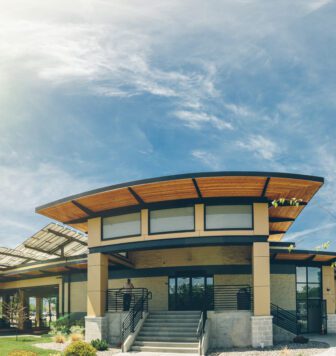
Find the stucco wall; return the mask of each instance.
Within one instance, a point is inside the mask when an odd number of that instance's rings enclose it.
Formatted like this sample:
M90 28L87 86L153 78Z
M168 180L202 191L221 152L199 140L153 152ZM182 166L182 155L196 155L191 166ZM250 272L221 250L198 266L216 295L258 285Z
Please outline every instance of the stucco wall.
M162 277L135 278L132 278L132 282L135 288L146 288L152 292L153 298L149 302L149 308L151 311L156 310L168 310L168 279L167 275ZM125 283L125 279L112 279L114 280L109 280L108 287L111 288L121 288Z
M247 246L217 246L215 247L200 247L177 249L168 249L144 251L129 253L129 258L134 264L136 268L168 267L183 266L190 266L221 265L241 264L239 265L251 264L251 247Z
M275 304L284 309L292 311L296 310L296 285L295 274L271 274L271 303Z

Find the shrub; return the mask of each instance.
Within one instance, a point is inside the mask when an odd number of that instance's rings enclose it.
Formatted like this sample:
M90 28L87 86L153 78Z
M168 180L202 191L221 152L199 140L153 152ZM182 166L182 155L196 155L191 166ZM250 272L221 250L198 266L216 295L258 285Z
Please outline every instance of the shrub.
M85 331L84 327L83 327L80 325L75 324L77 325L72 325L70 328L70 329L71 334L80 334L84 335L84 331Z
M83 341L77 341L72 343L66 348L64 352L64 356L96 356L96 349L92 346L90 344L86 343Z
M60 334L56 334L53 338L54 342L62 344L65 343L66 339L64 335Z
M64 334L74 333L80 330L80 333L84 333L84 319L75 320L71 320L71 315L67 315L59 318L55 321L51 323L50 328L50 334L54 335L59 333ZM74 328L74 330L70 329Z
M107 341L105 340L96 339L91 341L91 345L97 350L99 351L103 351L108 350L108 346L109 346Z
M296 343L303 344L308 343L309 339L301 335L299 335L293 338L293 342Z
M70 336L71 343L72 342L74 342L83 340L83 334L79 333L72 333Z
M22 350L13 350L15 351L11 351L7 356L38 356L38 354L34 352L30 351Z

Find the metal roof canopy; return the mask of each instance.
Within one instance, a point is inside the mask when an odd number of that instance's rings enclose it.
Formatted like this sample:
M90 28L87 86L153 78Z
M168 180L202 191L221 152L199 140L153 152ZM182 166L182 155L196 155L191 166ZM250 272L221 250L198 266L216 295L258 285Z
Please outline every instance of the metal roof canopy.
M0 247L0 270L4 270L7 268L13 267L31 262L44 262L57 258L62 258L73 257L79 255L87 254L87 236L62 225L54 223L50 223L14 249Z

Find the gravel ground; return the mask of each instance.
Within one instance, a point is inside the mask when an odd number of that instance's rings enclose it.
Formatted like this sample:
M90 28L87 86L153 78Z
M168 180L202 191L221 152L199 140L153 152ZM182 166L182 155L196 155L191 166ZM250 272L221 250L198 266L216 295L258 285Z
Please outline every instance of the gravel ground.
M246 348L232 349L210 352L210 356L274 356L305 356L316 355L325 351L330 347L327 343L311 341L306 344L297 344L293 343L285 344L279 344L272 347L265 347L263 350L259 349Z
M327 343L312 341L305 344L296 344L292 343L288 344L279 344L273 347L269 347L262 349L242 348L230 349L218 351L213 351L209 353L209 356L307 356L316 355L320 354L328 349L329 345ZM69 343L60 344L58 343L53 342L49 343L45 343L35 344L34 346L44 349L54 350L57 352L62 352L66 347ZM120 353L121 350L116 348L111 348L107 351L101 351L97 352L97 356L109 356ZM126 353L122 355L135 355L139 353ZM151 355L159 355L159 353L151 353Z

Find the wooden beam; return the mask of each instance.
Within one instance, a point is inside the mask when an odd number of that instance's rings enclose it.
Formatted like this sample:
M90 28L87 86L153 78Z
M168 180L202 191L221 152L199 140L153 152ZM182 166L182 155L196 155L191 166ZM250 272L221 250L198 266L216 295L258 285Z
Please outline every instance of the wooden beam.
M135 190L130 187L128 187L129 192L131 193L133 197L137 200L138 203L142 205L145 204L144 200L134 191Z
M290 222L292 222L296 220L293 218L289 218L283 217L285 218L277 217L269 217L269 222L272 223Z
M265 182L265 186L264 184L263 190L261 196L264 197L266 196L267 189L271 178L269 177L268 176Z
M202 198L202 194L195 178L192 178L192 181L193 183L198 196L198 198Z
M68 239L66 240L71 240L71 242L77 242L83 245L83 246L87 246L87 242L80 240L75 237L71 236L69 236L60 232L56 231L52 229L48 229L47 231L57 236L58 236Z
M89 216L91 216L95 214L92 210L86 207L80 203L74 200L71 200L71 203L81 210Z
M283 231L271 230L269 234L272 235L281 234L285 234L286 232L287 231Z
M108 256L109 261L113 263L119 264L125 266L125 267L134 268L134 266L132 262L129 259L118 254L112 254Z
M315 254L313 255L308 257L305 261L313 261L317 255Z

